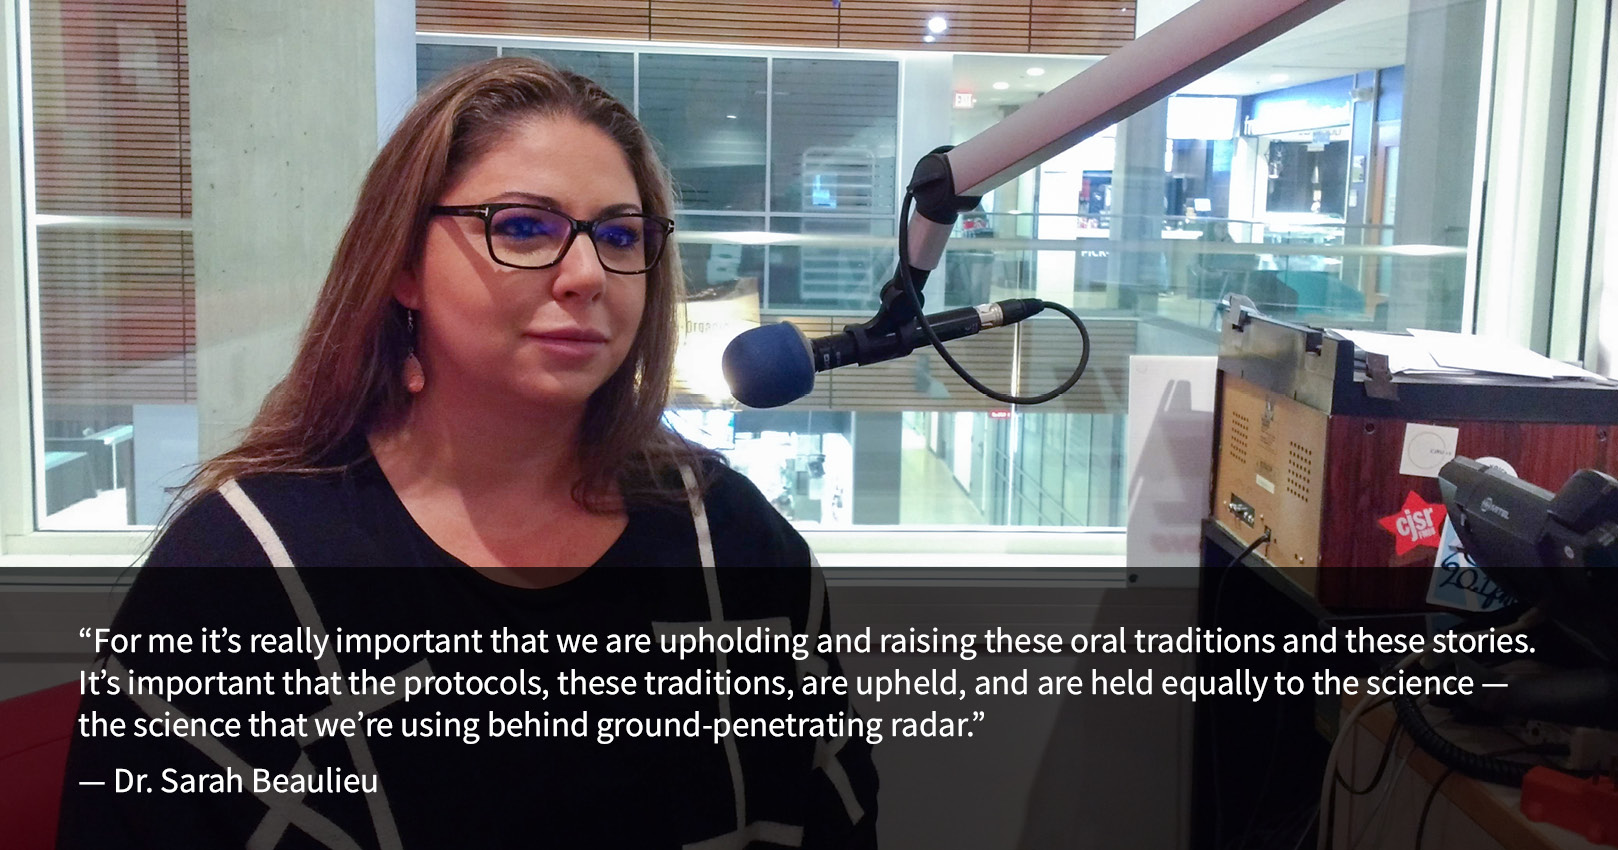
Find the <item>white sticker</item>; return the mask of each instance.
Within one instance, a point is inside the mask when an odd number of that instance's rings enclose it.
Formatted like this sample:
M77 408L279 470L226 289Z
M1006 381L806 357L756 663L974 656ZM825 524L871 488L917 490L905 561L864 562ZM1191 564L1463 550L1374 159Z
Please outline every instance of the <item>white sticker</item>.
M1428 603L1459 610L1481 612L1491 611L1515 603L1515 599L1492 581L1463 550L1451 519L1447 515L1439 541L1427 597ZM1515 477L1515 470L1509 463L1498 458L1486 457L1477 459L1482 464L1500 469Z
M1406 426L1399 473L1405 475L1436 478L1443 465L1455 457L1459 428L1411 423Z

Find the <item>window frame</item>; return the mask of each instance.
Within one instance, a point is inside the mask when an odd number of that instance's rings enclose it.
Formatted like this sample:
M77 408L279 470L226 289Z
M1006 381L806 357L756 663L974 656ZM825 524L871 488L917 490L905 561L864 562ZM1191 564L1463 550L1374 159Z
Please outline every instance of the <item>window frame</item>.
M34 462L40 426L37 288L30 230L32 169L25 140L31 138L30 49L22 35L27 31L28 1L0 4L0 100L9 115L5 138L0 144L0 191L7 206L0 235L0 340L0 399L0 569L16 566L123 566L139 555L150 539L150 530L88 531L37 530L37 511L43 473ZM805 535L827 563L883 565L912 556L936 563L941 552L968 552L962 557L998 567L1017 566L1019 559L1032 565L1054 556L1091 566L1121 565L1124 535L1121 530L1071 529L947 530L900 527L861 527L846 531L805 531ZM416 32L413 43L506 44L574 49L614 46L636 53L649 50L668 53L724 54L724 48L668 42L618 41ZM899 68L899 116L896 143L901 169L907 161L907 52L897 51L855 51L759 46L772 57L823 59L828 52L897 61ZM1601 329L1590 301L1602 295L1600 261L1582 275L1586 302L1584 330ZM1595 216L1603 223L1611 218L1616 194L1609 179L1594 200ZM1468 269L1465 314L1496 312L1477 302L1478 274ZM1611 127L1595 126L1597 137L1606 129L1602 165L1614 160ZM1600 338L1618 336L1618 331L1606 330L1584 338L1585 353L1591 353ZM1608 67L1595 71L1613 79L1618 65L1610 57L1615 38L1608 32ZM1485 135L1492 124L1513 120L1511 116L1495 115L1479 127ZM1485 54L1485 78L1499 65L1497 55ZM1498 19L1498 0L1489 0L1491 19ZM1574 331L1564 324L1559 333L1564 340ZM1541 281L1541 287L1556 287L1559 281ZM1610 250L1599 244L1595 259ZM1612 120L1610 110L1602 116L1602 125ZM1482 250L1480 235L1472 251Z

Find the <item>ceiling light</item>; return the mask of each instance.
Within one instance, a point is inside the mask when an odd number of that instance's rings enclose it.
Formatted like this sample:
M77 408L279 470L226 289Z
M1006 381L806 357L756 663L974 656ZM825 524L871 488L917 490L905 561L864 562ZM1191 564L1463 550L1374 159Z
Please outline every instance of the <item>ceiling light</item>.
M997 81L992 84L992 88L996 90L1006 90L1010 87L1009 83L1002 81Z
M1289 75L1282 73L1274 73L1268 76L1268 81L1274 83L1286 82L1289 78Z
M1041 67L1030 67L1025 72L1027 76L1036 77L1041 76L1045 73L1045 69Z
M933 16L927 22L927 28L931 34L943 34L948 28L948 23L947 19L941 16Z
M936 41L936 37L932 34L928 34L923 36L923 41L927 43L932 43Z

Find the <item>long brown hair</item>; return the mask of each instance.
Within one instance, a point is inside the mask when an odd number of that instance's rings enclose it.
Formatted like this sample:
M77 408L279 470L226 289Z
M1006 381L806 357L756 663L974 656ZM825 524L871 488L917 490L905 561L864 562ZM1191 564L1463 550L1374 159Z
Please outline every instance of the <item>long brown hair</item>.
M368 173L289 372L268 395L240 445L204 463L187 486L193 498L235 478L268 472L327 473L364 457L363 436L399 423L411 403L401 372L411 344L403 307L392 296L397 279L420 265L431 208L462 173L522 123L537 118L565 116L599 127L625 151L646 213L673 218L673 185L642 125L625 106L591 80L530 58L501 58L463 67L441 80L420 98L383 148ZM657 266L646 274L646 303L637 335L623 365L590 398L580 426L579 465L583 472L572 490L575 501L593 511L616 508L615 491L628 503L670 500L681 492L673 467L684 462L700 474L705 451L670 432L660 421L668 397L678 336L677 311L684 284L676 245L669 244Z

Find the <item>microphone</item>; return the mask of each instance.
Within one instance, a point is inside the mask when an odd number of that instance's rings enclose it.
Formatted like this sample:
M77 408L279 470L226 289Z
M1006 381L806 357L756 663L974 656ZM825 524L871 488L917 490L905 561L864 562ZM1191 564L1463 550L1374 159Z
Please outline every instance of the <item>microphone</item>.
M987 304L944 311L913 320L890 333L871 334L863 326L849 325L842 332L811 340L789 322L766 325L740 333L729 343L722 357L723 373L735 399L754 409L777 407L806 396L812 391L816 373L851 364L866 365L898 358L929 342L921 323L925 321L943 342L972 335L982 330L1020 322L1045 308L1042 299L1009 299Z

